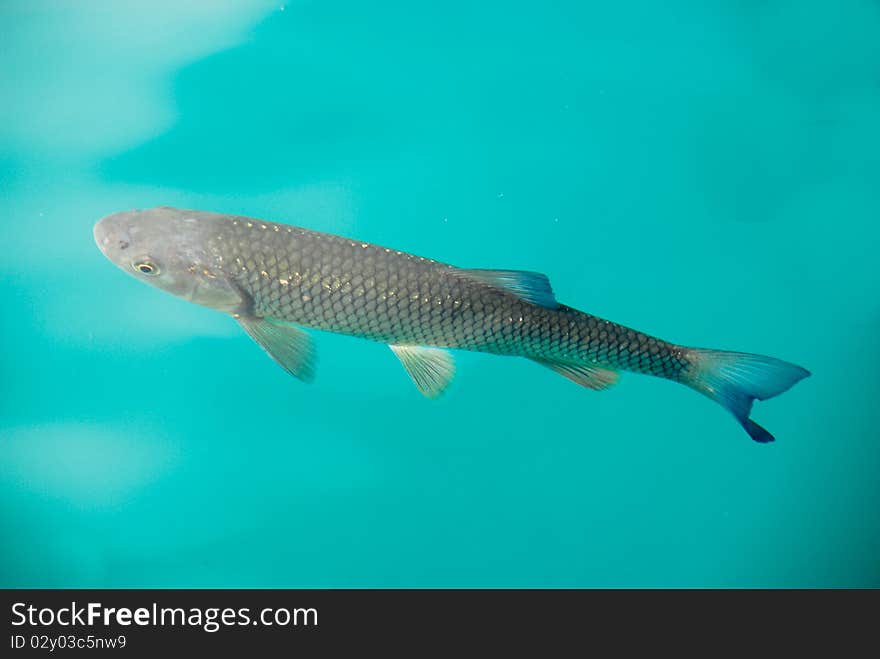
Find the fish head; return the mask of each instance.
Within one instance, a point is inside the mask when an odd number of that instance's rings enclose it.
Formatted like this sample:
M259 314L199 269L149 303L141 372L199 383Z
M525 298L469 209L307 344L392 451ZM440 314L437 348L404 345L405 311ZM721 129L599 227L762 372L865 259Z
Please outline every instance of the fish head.
M94 238L101 252L119 268L139 280L194 303L229 312L236 312L242 305L242 294L225 275L216 255L210 250L208 237L217 230L217 223L224 221L222 215L162 207L152 209L124 211L112 214L99 220L94 227Z

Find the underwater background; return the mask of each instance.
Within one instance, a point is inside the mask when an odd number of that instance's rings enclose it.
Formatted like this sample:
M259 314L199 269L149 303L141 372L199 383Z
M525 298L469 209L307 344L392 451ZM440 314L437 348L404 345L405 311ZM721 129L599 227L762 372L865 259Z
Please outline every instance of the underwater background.
M4 0L0 13L0 587L63 587L880 586L880 267L880 3L872 0L671 2L262 2L216 3ZM160 205L243 214L345 235L467 267L535 270L549 275L560 302L678 343L773 355L808 367L814 375L775 400L756 404L754 418L777 436L776 444L756 445L723 409L682 386L629 373L606 393L585 390L525 360L457 352L458 378L441 400L423 400L386 346L318 332L318 378L308 387L284 373L228 317L169 296L121 274L95 247L93 222L114 211Z

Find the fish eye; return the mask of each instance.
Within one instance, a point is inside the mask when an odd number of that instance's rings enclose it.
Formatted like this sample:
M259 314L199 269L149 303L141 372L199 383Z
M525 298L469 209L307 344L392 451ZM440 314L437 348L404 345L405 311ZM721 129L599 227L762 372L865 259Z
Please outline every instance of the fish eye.
M138 272L145 275L154 275L158 274L159 270L158 266L153 263L153 262L145 260L146 261L138 261L132 263L132 267Z

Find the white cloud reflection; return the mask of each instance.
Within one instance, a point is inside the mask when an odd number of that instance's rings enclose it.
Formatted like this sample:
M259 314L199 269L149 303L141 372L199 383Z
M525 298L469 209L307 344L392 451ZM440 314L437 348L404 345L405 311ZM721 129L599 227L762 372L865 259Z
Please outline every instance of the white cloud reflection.
M0 430L0 490L6 490L8 495L60 498L78 506L97 507L117 505L133 493L156 480L177 461L176 448L164 437L144 436L143 428L137 431L121 426L71 422L28 426Z
M4 45L0 57L0 144L29 154L51 153L54 158L94 157L151 137L166 129L175 118L167 86L167 73L197 58L228 47L244 39L249 29L277 5L266 0L240 0L234 3L178 2L174 0L156 0L149 2L89 0L61 3L50 0L21 0L3 3L0 20L14 23L17 29L4 31Z

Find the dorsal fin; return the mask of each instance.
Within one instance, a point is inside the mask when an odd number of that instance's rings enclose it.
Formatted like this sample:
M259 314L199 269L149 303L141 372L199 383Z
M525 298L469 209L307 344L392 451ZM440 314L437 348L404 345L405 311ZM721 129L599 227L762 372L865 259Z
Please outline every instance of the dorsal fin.
M559 305L555 298L550 282L546 275L537 272L512 270L470 269L461 269L456 271L462 276L477 280L487 284L504 290L530 303L550 309L557 309Z

